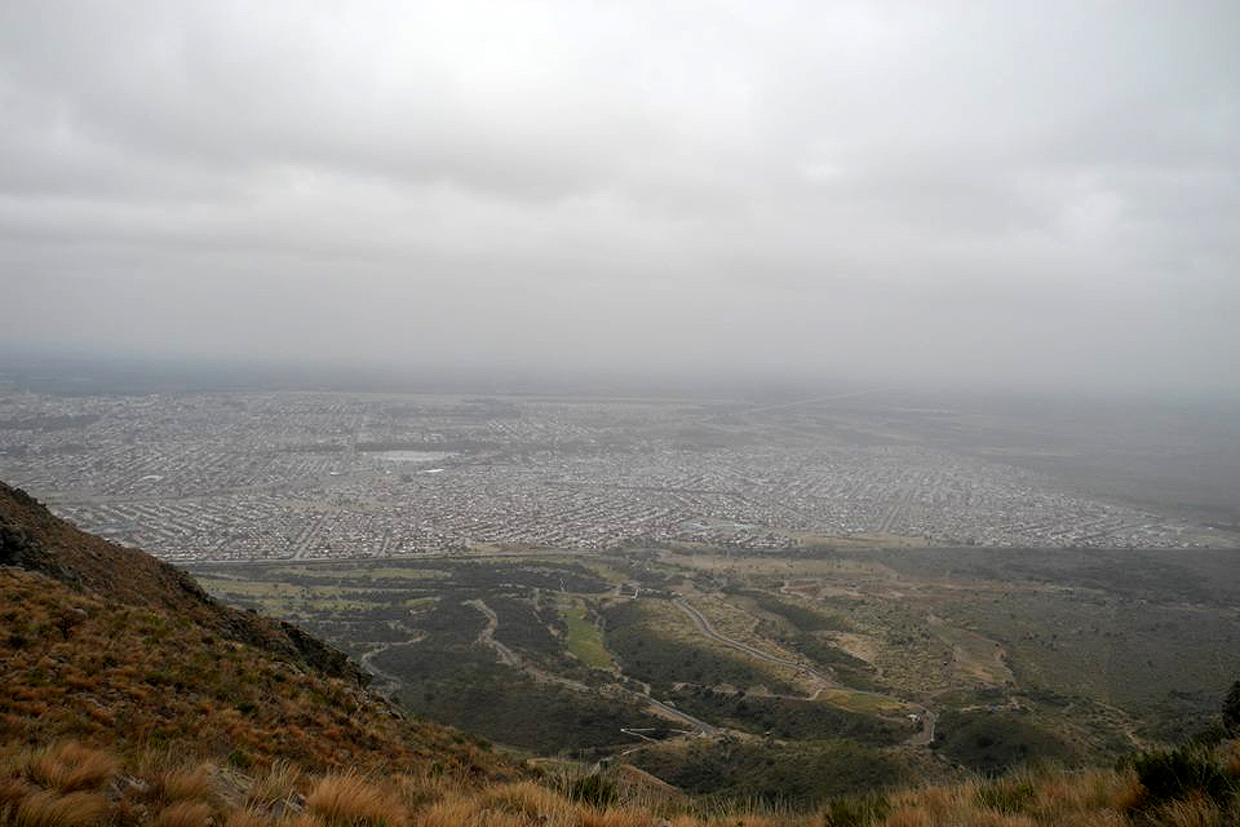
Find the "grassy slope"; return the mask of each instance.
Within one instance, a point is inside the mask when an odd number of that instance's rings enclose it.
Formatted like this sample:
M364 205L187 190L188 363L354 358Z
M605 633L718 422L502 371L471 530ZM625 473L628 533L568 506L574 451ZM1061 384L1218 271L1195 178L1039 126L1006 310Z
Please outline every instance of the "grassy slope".
M107 601L72 589L41 574L12 568L0 568L0 663L6 678L0 686L0 741L32 743L67 737L108 744L122 752L155 745L207 755L228 755L240 766L290 758L311 767L404 765L437 762L461 772L491 770L496 760L449 729L405 720L354 681L324 675L247 644L233 641L173 613Z
M210 762L189 761L169 754L126 757L68 742L30 749L0 748L0 825L19 827L102 827L149 824L167 827L531 827L861 827L1052 827L1182 827L1236 824L1239 817L1240 752L1234 743L1215 752L1211 759L1223 783L1212 785L1213 795L1192 787L1174 796L1152 794L1133 769L1092 771L1069 775L1056 772L1028 772L991 782L969 782L889 794L856 794L834 799L816 810L793 812L770 806L747 810L693 801L621 767L602 778L567 777L476 785L422 772L305 774L296 764L277 764L267 771L245 773Z
M291 626L218 605L185 574L141 552L105 542L56 519L24 493L0 484L0 563L0 620L0 740L7 744L44 742L70 737L108 746L124 754L154 747L207 756L229 756L235 765L267 764L276 759L295 760L309 768L406 766L432 763L464 775L514 775L517 769L449 728L409 720L365 689L359 670L340 653Z
M330 676L360 681L363 674L342 653L305 634L296 626L224 607L211 598L189 575L143 552L118 545L86 533L57 518L26 493L0 482L0 565L10 565L42 573L65 584L108 601L172 613L231 640L246 643Z

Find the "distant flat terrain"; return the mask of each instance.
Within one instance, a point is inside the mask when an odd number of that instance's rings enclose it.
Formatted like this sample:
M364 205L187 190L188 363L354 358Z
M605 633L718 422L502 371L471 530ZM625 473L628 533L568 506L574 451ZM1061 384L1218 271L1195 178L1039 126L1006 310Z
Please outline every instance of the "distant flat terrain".
M726 545L754 550L792 550L823 542L866 547L917 546L1190 548L1240 545L1240 418L1218 412L1170 414L1133 407L1048 410L957 398L933 405L887 393L822 394L788 399L660 399L281 392L238 392L89 396L13 393L0 396L0 472L84 528L176 561L388 557L516 544L600 551L651 542Z

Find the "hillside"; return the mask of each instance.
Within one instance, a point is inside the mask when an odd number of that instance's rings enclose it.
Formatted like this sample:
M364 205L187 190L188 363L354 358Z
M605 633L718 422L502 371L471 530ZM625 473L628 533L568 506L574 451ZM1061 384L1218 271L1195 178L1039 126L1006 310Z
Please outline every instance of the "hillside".
M498 825L502 827L696 827L725 824L752 827L990 825L1225 825L1240 822L1240 750L1234 742L1140 755L1118 769L1017 771L1002 778L910 790L844 793L810 809L795 810L766 796L750 804L693 797L623 763L596 775L567 763L556 773L515 761L474 738L439 725L410 719L365 687L359 670L344 655L291 626L217 604L187 575L150 557L85 534L58 520L26 494L0 484L0 772L0 826L59 827L154 824L164 827L282 827ZM841 791L865 786L865 778L839 778Z
M207 595L189 575L143 552L118 545L86 533L57 518L26 493L0 482L0 564L40 573L66 585L109 602L170 612L233 641L247 644L330 676L361 683L363 674L343 654L309 636L295 626L223 607Z
M6 679L0 687L0 738L6 743L38 743L70 736L125 752L154 747L205 755L225 755L236 766L267 765L276 759L294 760L309 768L408 766L433 763L464 775L514 775L516 770L458 733L429 723L411 721L365 688L361 671L342 654L293 626L220 605L202 591L188 575L141 552L111 544L60 521L22 491L0 484L0 661Z

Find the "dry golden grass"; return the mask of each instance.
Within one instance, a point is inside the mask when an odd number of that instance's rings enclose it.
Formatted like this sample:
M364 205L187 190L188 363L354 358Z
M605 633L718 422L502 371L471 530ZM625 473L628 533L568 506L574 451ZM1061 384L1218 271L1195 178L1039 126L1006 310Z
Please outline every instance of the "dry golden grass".
M75 792L63 794L53 790L44 790L27 795L16 807L12 820L14 827L90 827L105 821L109 811L108 802L102 797L93 793Z
M433 806L414 820L415 827L525 827L532 822L519 815L481 808L473 801L462 798L441 802ZM560 825L547 820L546 827L560 827Z
M212 803L216 798L214 768L208 764L201 764L193 767L181 767L168 770L156 778L151 790L153 797L166 803L185 802L195 802Z
M1132 822L1125 814L1114 811L1097 811L1097 812L1077 814L1069 823L1077 827L1132 827Z
M1219 822L1220 811L1209 799L1198 796L1187 799L1169 802L1160 806L1157 810L1155 817L1158 823L1167 827L1215 827Z
M1236 740L1229 743L1226 747L1224 763L1226 771L1232 778L1240 779L1240 740Z
M374 827L399 827L406 822L405 808L394 790L382 788L356 773L348 773L327 775L316 782L306 797L306 811L318 816L330 824L367 825Z
M325 821L320 817L310 813L300 813L285 821L279 822L280 827L328 827Z
M461 798L453 798L448 800L438 802L421 814L413 823L418 827L456 827L471 824L476 814L476 809L471 801Z
M12 777L0 777L0 811L14 807L32 791L31 786L21 779Z
M443 799L450 794L459 791L461 785L442 775L429 775L425 774L413 775L405 774L396 778L395 781L401 800L409 811L422 810Z
M438 762L449 776L510 779L521 775L518 765L439 726L397 717L356 683L287 664L288 657L227 639L174 612L107 602L21 569L0 566L0 605L22 608L0 614L0 744L53 743L60 738L111 744L117 752L135 753L156 742L182 762L189 756L216 759L235 751L238 767L263 767L282 759L319 772L351 767L374 772ZM83 766L87 778L99 769Z
M75 744L60 743L41 749L0 748L0 827L104 827L108 825L151 824L160 827L664 827L817 827L832 824L829 807L817 813L788 813L722 808L702 813L687 799L654 807L639 795L624 797L615 806L599 807L571 800L564 791L572 788L565 778L472 786L448 775L422 773L383 779L351 772L312 776L295 764L278 762L248 778L233 771L223 773L210 764L178 765L175 756L165 751L132 755L125 764L109 753ZM1199 797L1150 805L1133 771L1096 770L1074 773L1027 769L1000 779L910 790L889 795L889 814L870 823L874 827L1205 827L1240 823L1240 799L1229 804L1225 813L1211 800ZM1215 754L1224 767L1236 762L1237 745L1224 744Z
M702 811L690 798L644 797L639 784L606 808L571 800L572 774L535 781L494 783L485 778L474 785L457 776L428 768L391 778L350 772L311 776L298 764L281 761L247 775L209 763L185 764L186 755L165 749L131 751L125 761L108 752L68 741L42 747L0 746L0 827L105 827L144 824L167 827L661 827L816 827L831 825L830 806L815 814L724 807ZM1152 803L1133 770L1068 772L1045 769L1016 771L1003 778L910 790L888 795L889 813L869 823L874 827L1210 827L1240 823L1240 797L1222 806L1204 797ZM1240 742L1229 742L1214 752L1218 765L1240 778ZM612 781L626 777L617 771Z
M580 827L661 827L663 820L651 814L633 810L610 810L602 812L595 812L589 811L581 812L578 816Z
M576 809L573 804L547 787L527 781L499 785L483 791L478 798L480 805L488 809L533 819L544 817L550 819L561 815L567 810Z
M271 827L272 821L265 812L258 811L251 809L236 809L229 812L224 821L224 827Z
M121 762L110 753L90 748L76 742L65 742L36 750L18 759L25 764L25 774L38 785L65 792L96 789L117 773Z
M1077 814L1110 812L1122 814L1133 810L1141 800L1142 788L1134 773L1096 770L1072 776L1046 773L1031 777L1028 782L1034 790L1034 797L1027 810L1046 823Z
M211 827L212 809L207 803L200 801L182 800L174 802L161 810L154 820L155 827Z
M250 806L268 808L288 801L301 791L304 783L304 773L295 765L286 761L277 761L263 774L257 778L246 794L245 800Z

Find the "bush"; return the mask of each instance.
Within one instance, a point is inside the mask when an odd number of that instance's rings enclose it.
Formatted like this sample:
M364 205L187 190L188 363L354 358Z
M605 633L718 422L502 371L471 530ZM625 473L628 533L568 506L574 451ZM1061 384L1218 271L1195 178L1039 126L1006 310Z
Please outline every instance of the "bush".
M1240 681L1236 681L1231 686L1223 702L1222 711L1223 724L1229 732L1240 734Z
M1013 815L1024 811L1033 800L1036 794L1034 786L1029 783L1018 783L1010 781L999 781L979 788L976 793L976 800L978 805L1006 815Z
M569 792L571 799L597 807L605 807L615 802L618 798L618 794L614 784L598 774L593 774L576 779Z
M245 751L239 748L234 748L228 753L227 758L228 762L233 766L239 769L244 770L249 769L254 763L253 758Z
M871 793L834 799L829 802L823 815L825 827L866 827L883 821L890 814L890 807L886 796L881 793Z
M1144 752L1132 759L1132 765L1146 793L1147 803L1157 803L1188 798L1193 795L1204 795L1219 804L1225 803L1235 792L1236 784L1219 764L1210 751L1194 746L1185 746L1174 749Z

